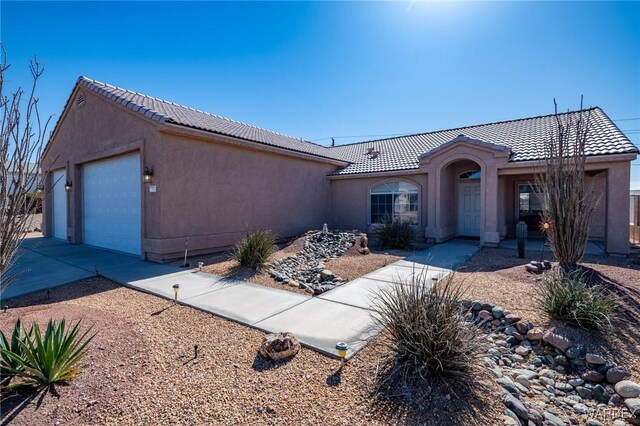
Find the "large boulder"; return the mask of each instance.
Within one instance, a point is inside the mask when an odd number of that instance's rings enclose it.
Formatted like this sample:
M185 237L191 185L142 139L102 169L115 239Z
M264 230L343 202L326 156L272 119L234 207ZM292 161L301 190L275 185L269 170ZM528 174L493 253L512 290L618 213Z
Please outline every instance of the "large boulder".
M359 247L358 252L361 254L365 255L370 254L370 250L368 247L368 242L369 244L368 238L366 234L362 234L362 235L358 237L358 241Z
M273 333L265 336L258 352L264 357L267 357L273 360L277 360L287 358L296 355L301 347L300 343L296 337L290 332L282 332L278 333Z
M606 376L608 383L615 384L621 381L630 376L630 373L626 369L618 367L614 367L606 371Z
M632 381L628 380L622 380L615 385L615 390L621 397L626 398L636 398L640 397L640 385Z
M629 411L636 417L640 418L640 399L636 398L629 398L624 401Z
M551 332L546 332L543 337L543 341L549 345L554 347L563 352L566 352L572 345L571 341L564 337Z
M526 336L528 340L535 341L541 341L544 335L544 329L540 327L534 327L528 331Z

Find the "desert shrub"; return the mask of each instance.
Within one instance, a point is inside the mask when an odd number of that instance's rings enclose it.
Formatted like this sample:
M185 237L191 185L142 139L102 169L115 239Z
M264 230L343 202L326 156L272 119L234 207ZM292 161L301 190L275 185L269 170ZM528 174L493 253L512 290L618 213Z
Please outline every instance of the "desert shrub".
M24 335L24 340L18 340L19 351L14 351L0 347L1 356L9 358L13 366L4 365L8 372L20 380L10 386L26 386L41 389L45 389L57 383L66 382L72 379L80 372L79 363L86 354L89 342L93 339L95 335L88 336L90 328L80 335L80 320L71 329L67 328L64 319L59 322L50 319L43 335L38 324L34 323L29 334Z
M266 261L270 255L274 253L275 249L275 237L270 231L264 230L260 230L247 233L237 245L233 253L233 258L239 262L241 266L250 267L256 269L260 268Z
M377 297L374 321L384 331L381 335L386 345L394 354L394 368L405 383L417 383L439 381L451 384L470 378L473 365L482 352L482 346L479 329L465 320L466 312L461 301L463 293L462 284L453 282L453 273L442 279L437 285L433 286L427 273L424 271L407 281L398 280L393 288L381 290Z
M601 285L588 285L584 279L584 275L577 271L569 273L560 273L548 276L537 290L536 295L537 302L542 311L546 313L550 318L564 321L584 328L601 330L611 327L611 318L615 311L616 305L615 296Z
M395 220L386 216L376 229L377 242L379 246L392 249L411 249L415 235L415 231L412 225L408 222L406 222Z
M4 350L0 354L0 379L4 379L13 376L17 372L21 371L24 366L5 353L4 351L15 354L22 357L24 353L23 348L27 336L23 329L20 319L18 319L15 324L10 340L6 338L5 334L0 329L0 350ZM27 335L30 336L31 332Z

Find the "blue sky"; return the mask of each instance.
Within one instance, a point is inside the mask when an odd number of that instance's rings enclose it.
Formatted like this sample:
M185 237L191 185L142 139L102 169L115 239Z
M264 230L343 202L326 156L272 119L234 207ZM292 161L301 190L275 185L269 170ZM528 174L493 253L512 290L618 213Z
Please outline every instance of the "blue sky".
M334 135L341 144L390 134L411 133L551 113L555 97L562 110L578 108L581 94L587 106L601 106L636 145L640 145L640 2L536 3L513 2L475 3L438 2L348 3L257 3L89 2L39 3L2 1L0 35L13 65L6 81L9 88L29 84L28 61L35 53L46 67L39 91L43 115L59 115L77 77L81 75L326 145ZM640 161L632 166L632 186L640 189Z

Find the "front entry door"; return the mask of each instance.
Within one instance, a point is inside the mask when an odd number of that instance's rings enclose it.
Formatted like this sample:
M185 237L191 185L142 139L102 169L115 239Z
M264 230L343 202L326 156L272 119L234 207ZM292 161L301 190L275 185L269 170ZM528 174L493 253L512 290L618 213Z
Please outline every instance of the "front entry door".
M459 189L458 218L458 235L463 236L480 237L481 200L480 196L481 192L480 182L465 182L460 184Z

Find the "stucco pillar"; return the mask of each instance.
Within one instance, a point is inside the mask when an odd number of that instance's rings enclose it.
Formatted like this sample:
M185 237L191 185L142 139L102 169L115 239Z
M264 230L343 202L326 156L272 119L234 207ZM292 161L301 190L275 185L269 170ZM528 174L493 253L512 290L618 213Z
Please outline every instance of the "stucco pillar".
M507 199L506 201L507 189L507 180L503 177L498 176L498 206L499 210L498 215L498 229L500 233L500 239L502 239L506 236L507 230L506 207Z
M499 200L502 195L499 189L497 170L495 167L487 167L482 176L483 180L484 212L484 231L481 236L481 244L485 246L496 246L500 241L499 216L499 210L500 204Z
M621 162L607 168L606 214L606 249L607 253L620 254L629 255L629 229L630 175L630 162Z
M69 225L68 235L69 241L75 244L79 244L82 243L82 230L83 225L82 221L83 217L82 209L83 191L83 175L81 165L75 164L71 164L68 168L68 173L73 183L73 187L69 199L70 204L68 205Z
M438 201L437 187L438 179L434 167L429 167L427 175L427 192L426 196L427 204L427 208L426 212L427 218L427 225L425 237L429 240L437 241L436 228L437 223L436 219L438 210L437 199Z
M42 201L42 233L44 237L52 237L52 217L53 213L52 204L53 178L53 174L49 171L44 171L44 178L43 182L44 186L44 195Z

